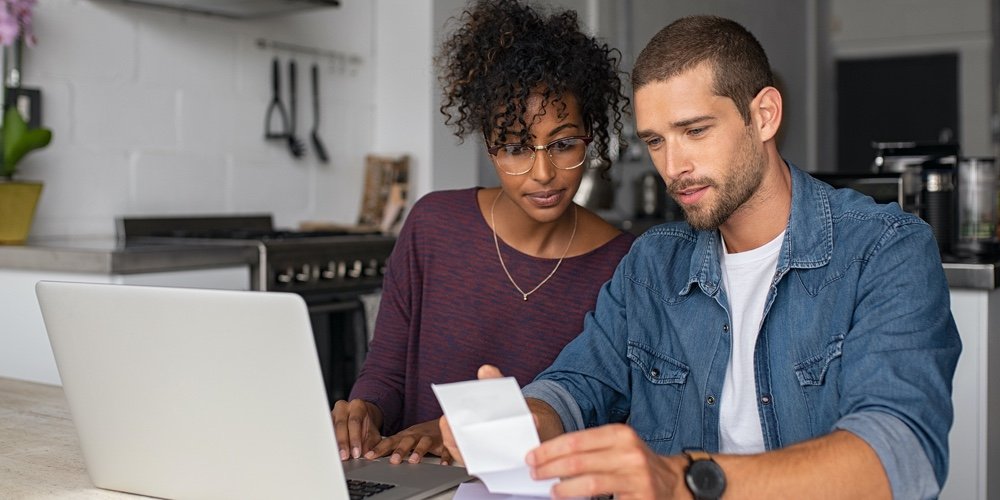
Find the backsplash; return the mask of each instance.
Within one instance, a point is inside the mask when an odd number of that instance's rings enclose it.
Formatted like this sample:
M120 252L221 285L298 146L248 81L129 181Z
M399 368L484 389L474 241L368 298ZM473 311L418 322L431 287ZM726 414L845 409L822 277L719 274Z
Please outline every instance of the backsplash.
M19 178L45 182L31 237L113 235L116 216L261 212L274 213L276 224L290 228L302 220L319 219L350 223L357 217L365 153L371 152L374 108L373 37L366 35L375 18L372 2L343 2L341 7L257 20L234 20L133 6L111 1L43 0L37 6L35 23L38 45L25 51L22 85L43 90L43 123L55 133L51 146L26 157ZM322 165L311 149L300 159L292 158L284 140L264 140L265 110L271 98L270 68L273 57L281 58L283 102L288 106L287 62L294 57L298 66L298 137L305 139L313 122L309 69L314 62L320 70L321 134L331 161ZM331 58L258 47L260 37L357 56L361 63L348 65Z

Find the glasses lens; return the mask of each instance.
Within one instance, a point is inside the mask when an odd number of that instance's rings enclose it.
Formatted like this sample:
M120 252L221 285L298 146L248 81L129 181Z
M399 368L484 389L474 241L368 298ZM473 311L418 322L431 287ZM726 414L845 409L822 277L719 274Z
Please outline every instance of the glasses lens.
M572 169L580 166L585 160L587 148L587 144L583 138L570 137L554 141L547 146L546 149L553 163L557 168L564 169Z
M534 149L528 146L519 144L506 144L499 147L499 148L494 156L499 167L507 173L516 175L525 173L531 169L533 164L533 155Z
M544 148L553 165L557 168L567 170L576 168L584 163L587 151L587 142L584 138L574 137L568 137L551 142ZM494 156L496 163L500 169L511 175L520 175L530 171L534 163L535 147L522 144L506 144L498 147Z

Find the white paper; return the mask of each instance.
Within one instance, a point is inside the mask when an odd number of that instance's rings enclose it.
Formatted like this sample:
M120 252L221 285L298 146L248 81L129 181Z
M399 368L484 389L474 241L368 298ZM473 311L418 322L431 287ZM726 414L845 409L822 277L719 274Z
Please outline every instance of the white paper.
M534 422L515 379L510 377L443 384L432 384L432 388L447 418L469 473L480 478L491 493L547 497L557 479L533 480L524 459L528 452L540 444Z
M459 485L457 490L453 496L453 500L520 500L535 499L538 497L532 496L527 496L504 494L498 494L490 493L482 482L476 481L469 481Z

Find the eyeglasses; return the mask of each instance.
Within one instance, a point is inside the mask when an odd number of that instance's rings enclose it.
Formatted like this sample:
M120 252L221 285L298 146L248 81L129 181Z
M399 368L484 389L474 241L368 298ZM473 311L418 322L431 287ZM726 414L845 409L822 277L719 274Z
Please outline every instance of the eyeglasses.
M561 170L570 170L580 167L586 159L588 145L592 142L593 138L589 136L572 136L555 140L543 146L537 146L525 144L503 144L494 146L487 149L496 166L508 175L522 175L527 173L533 168L536 152L544 150L553 166Z

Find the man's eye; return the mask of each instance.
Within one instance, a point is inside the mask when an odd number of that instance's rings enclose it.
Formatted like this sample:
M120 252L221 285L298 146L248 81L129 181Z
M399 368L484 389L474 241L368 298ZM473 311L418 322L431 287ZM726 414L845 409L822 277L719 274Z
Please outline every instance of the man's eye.
M645 142L648 148L653 148L660 145L662 143L662 139L660 138L651 138L646 140L645 141Z
M702 127L698 128L688 129L688 135L695 136L700 136L704 134L707 129L707 127Z

